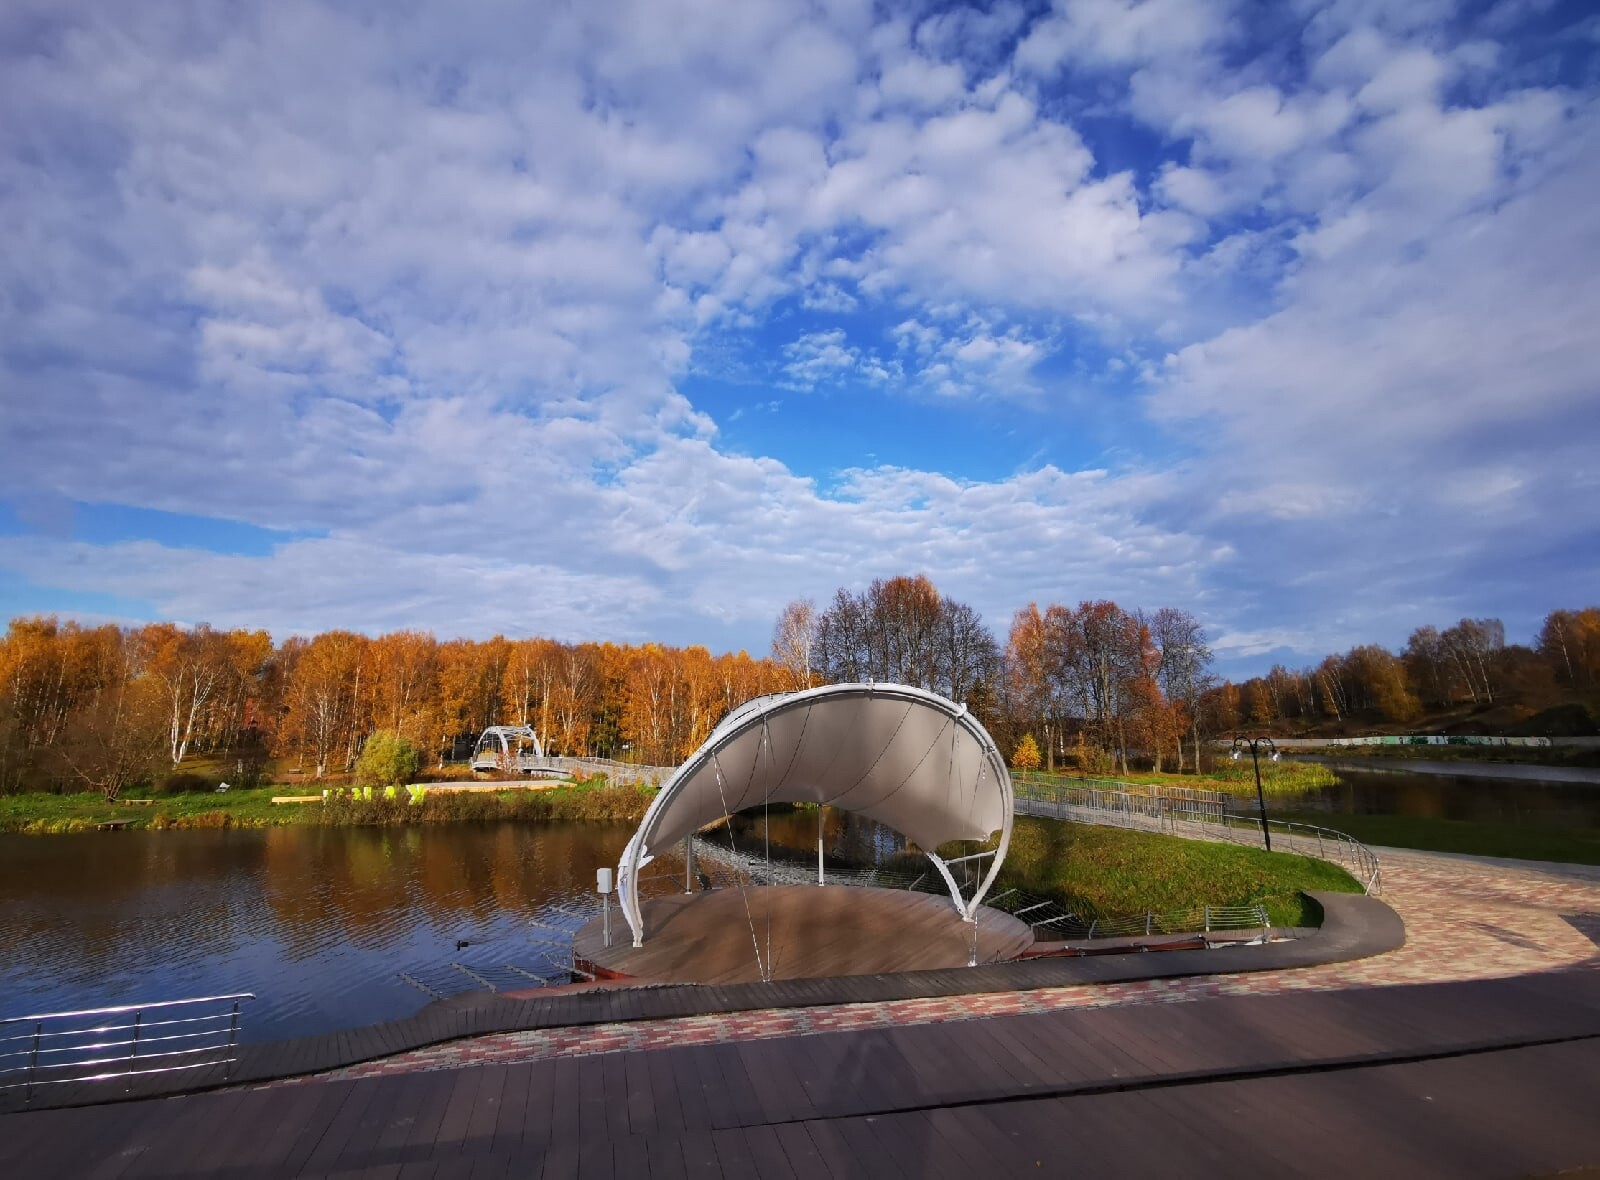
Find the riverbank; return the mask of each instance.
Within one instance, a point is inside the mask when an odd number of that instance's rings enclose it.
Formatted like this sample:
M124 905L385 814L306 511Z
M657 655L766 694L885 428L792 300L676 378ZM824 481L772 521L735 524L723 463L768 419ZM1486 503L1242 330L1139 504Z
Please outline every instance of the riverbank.
M1600 866L1600 831L1582 829L1525 827L1438 818L1392 815L1273 811L1273 819L1313 824L1340 831L1368 845L1531 861Z
M1414 757L1355 756L1346 750L1336 755L1301 753L1286 756L1286 764L1300 766L1320 766L1330 771L1347 770L1369 773L1420 774L1434 776L1499 779L1531 782L1570 783L1600 786L1600 767L1572 766L1537 763L1458 760L1433 760Z
M412 802L403 789L393 798L360 799L345 791L309 802L273 803L271 799L297 789L276 786L215 792L171 794L107 802L97 793L0 795L0 832L44 835L89 831L113 825L128 829L173 830L315 826L396 826L422 823L587 820L638 822L655 791L634 786L618 787L599 779L535 790L498 789L464 792L424 790L420 802Z
M1012 771L1015 780L1031 780L1063 786L1105 786L1115 789L1130 786L1151 789L1174 788L1217 792L1238 796L1255 795L1255 769L1249 756L1236 760L1225 758L1204 774L1137 771L1101 776L1085 776L1074 772ZM1299 761L1285 758L1275 763L1265 758L1261 763L1262 791L1268 796L1289 795L1336 785L1337 778L1332 769L1309 760Z

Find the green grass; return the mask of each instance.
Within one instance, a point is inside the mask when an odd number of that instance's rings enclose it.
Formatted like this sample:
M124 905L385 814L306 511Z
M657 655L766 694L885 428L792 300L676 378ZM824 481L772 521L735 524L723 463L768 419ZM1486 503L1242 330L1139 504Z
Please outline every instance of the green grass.
M996 889L1012 887L1055 900L1085 919L1125 917L1145 912L1168 913L1199 907L1264 904L1274 925L1297 926L1320 924L1318 907L1300 894L1305 890L1361 892L1359 884L1339 866L1312 858L1239 846L1019 815ZM972 850L953 846L940 851L954 857ZM927 865L918 855L913 873Z
M1272 818L1310 823L1344 832L1369 845L1565 863L1600 865L1600 831L1547 829L1467 821L1388 815L1354 815L1318 813L1290 813L1273 811Z
M1255 795L1254 769L1248 756L1236 761L1224 758L1211 770L1201 775L1187 774L1136 772L1093 777L1088 781L1116 781L1139 787L1168 786L1219 791L1235 795ZM1333 771L1319 764L1286 760L1275 763L1264 760L1261 766L1263 793L1270 796L1295 794L1310 790L1337 785L1337 778ZM1042 772L1030 772L1029 776L1070 786L1084 782L1083 778L1071 773L1046 774Z
M253 828L302 824L326 826L402 825L415 823L520 820L536 822L579 819L617 821L640 819L654 792L634 787L614 787L602 779L543 791L429 792L421 804L413 805L406 798L365 801L339 796L327 803L271 804L271 796L314 792L280 786L226 792L160 795L148 807L105 802L97 793L0 795L0 831L45 834L91 830L104 821L128 821L129 829Z
M1307 752L1340 759L1405 762L1410 760L1488 764L1497 763L1562 767L1600 767L1600 749L1573 747L1504 747L1478 746L1397 745L1393 746L1326 746Z

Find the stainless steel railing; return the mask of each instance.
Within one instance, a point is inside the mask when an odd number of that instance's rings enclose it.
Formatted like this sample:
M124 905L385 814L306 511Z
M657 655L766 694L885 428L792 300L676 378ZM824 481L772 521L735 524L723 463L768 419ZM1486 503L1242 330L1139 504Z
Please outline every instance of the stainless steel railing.
M1229 813L1212 791L1177 795L1147 791L1104 783L1089 785L1049 783L1025 778L1014 784L1016 812L1023 814L1167 833L1184 837L1221 840L1246 845L1261 844L1261 817ZM1267 826L1272 835L1274 850L1311 856L1337 864L1349 871L1368 894L1377 895L1381 890L1381 865L1372 849L1345 833L1312 825L1269 819Z
M254 994L243 993L0 1019L0 1091L25 1089L25 1101L31 1102L35 1087L126 1079L128 1090L137 1076L222 1065L225 1079L236 1059L242 1001L255 999Z
M1271 925L1267 910L1259 904L1239 906L1195 906L1184 910L1159 913L1152 911L1116 917L1082 917L1052 900L1015 888L1002 888L983 903L1027 923L1038 937L1056 940L1092 940L1107 938L1265 929ZM698 836L695 840L695 861L708 875L712 889L749 885L816 884L816 868L811 864L742 855ZM829 868L824 871L827 884L900 889L944 895L944 882L931 872L914 877L878 869ZM641 878L653 883L667 880L660 876ZM675 891L680 887L673 882L662 892Z

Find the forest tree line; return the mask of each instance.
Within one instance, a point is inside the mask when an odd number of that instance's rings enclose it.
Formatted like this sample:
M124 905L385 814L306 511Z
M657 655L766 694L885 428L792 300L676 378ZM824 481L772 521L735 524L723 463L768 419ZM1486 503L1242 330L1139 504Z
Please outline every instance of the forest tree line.
M266 632L154 624L141 627L85 626L52 618L15 619L0 644L0 793L39 789L98 789L109 794L207 754L246 768L276 757L281 769L298 769L314 779L351 770L368 735L383 729L405 738L428 762L441 763L491 724L532 725L552 754L613 756L662 765L680 760L703 741L719 718L740 702L781 688L779 665L741 653L713 656L706 648L559 642L547 639L439 640L424 631L401 631L370 637L343 630L275 643Z
M844 681L908 682L965 703L1009 754L1029 736L1052 770L1066 760L1088 770L1127 770L1131 762L1179 771L1199 765L1204 739L1245 726L1307 725L1324 720L1406 722L1428 708L1464 703L1532 712L1600 688L1600 608L1551 612L1532 648L1508 644L1497 620L1466 620L1445 629L1419 627L1400 654L1369 644L1294 672L1281 667L1240 684L1218 682L1205 629L1184 609L1128 610L1109 600L1026 606L1016 612L1002 643L971 606L940 594L926 576L880 578L858 593L841 588L823 608L805 599L788 604L775 626L770 656L712 655L706 648L561 642L548 639L439 640L427 632L401 631L370 637L343 630L275 642L266 632L168 624L87 626L48 618L15 619L0 642L0 792L94 788L110 794L206 756L257 768L271 758L314 779L349 772L369 734L383 729L405 738L430 762L442 763L490 724L531 724L550 752L670 765L687 757L731 709L755 696Z
M1205 702L1219 732L1246 726L1286 725L1298 729L1356 724L1405 725L1427 714L1463 710L1480 719L1478 724L1497 731L1529 721L1563 705L1576 732L1593 732L1587 709L1600 693L1600 607L1550 611L1531 645L1508 643L1501 620L1465 618L1443 629L1430 625L1417 628L1399 653L1371 643L1327 656L1319 664L1292 669L1277 664L1264 676L1218 687Z

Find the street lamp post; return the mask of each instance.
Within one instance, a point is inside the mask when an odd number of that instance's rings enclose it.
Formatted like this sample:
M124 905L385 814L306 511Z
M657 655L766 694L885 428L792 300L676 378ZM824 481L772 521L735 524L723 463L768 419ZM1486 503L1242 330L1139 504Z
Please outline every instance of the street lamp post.
M1245 738L1236 734L1233 743L1231 756L1235 761L1240 758L1242 750L1247 748L1252 756L1258 799L1260 822L1266 851L1271 851L1271 843L1259 762L1259 754L1262 747L1269 749L1271 761L1279 761L1279 754L1274 743L1270 737Z

